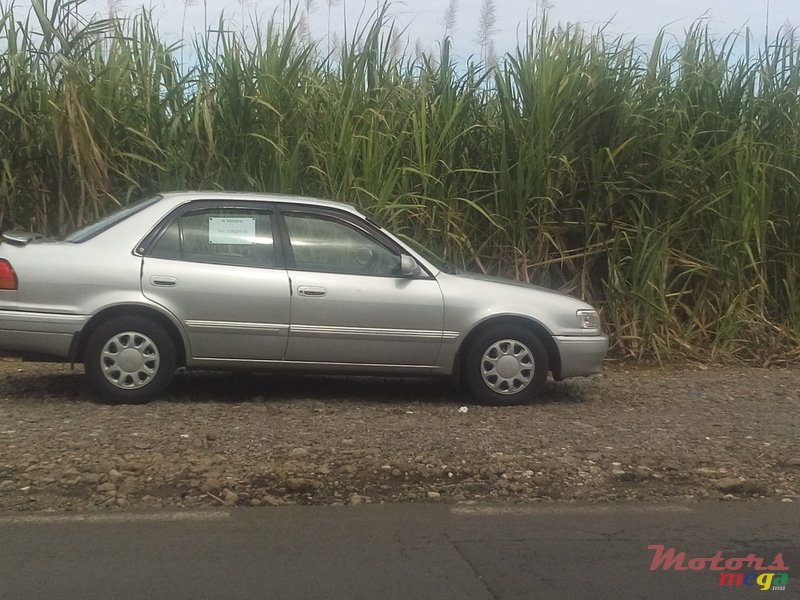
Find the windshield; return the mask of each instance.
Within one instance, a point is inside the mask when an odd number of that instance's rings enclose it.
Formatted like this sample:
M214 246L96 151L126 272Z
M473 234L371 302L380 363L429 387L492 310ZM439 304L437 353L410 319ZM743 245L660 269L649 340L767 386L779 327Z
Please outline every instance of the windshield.
M63 238L65 242L74 243L81 243L90 239L124 220L160 200L161 196L141 200L118 210L106 216L95 222L85 226L75 231Z
M447 274L454 275L459 273L459 270L444 259L428 248L424 246L412 238L404 235L400 235L403 241L410 246L426 260L441 271Z

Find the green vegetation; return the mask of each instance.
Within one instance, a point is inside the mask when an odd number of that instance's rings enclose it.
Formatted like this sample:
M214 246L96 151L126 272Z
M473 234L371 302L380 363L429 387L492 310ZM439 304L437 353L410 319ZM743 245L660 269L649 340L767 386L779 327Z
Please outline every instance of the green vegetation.
M35 14L0 5L0 139L0 224L60 233L130 200L161 190L185 188L240 189L299 193L349 201L464 267L538 282L580 295L601 307L618 353L662 359L672 356L779 361L798 357L800 319L800 49L791 32L757 45L748 38L713 39L701 26L689 30L681 41L670 44L662 33L646 52L625 40L574 28L536 27L513 54L497 58L496 68L453 64L447 41L434 56L397 53L396 37L381 15L326 58L295 25L266 24L252 42L218 24L187 49L166 46L145 13L133 20L81 22L74 15L75 2L34 0ZM193 57L191 69L181 68L180 53Z

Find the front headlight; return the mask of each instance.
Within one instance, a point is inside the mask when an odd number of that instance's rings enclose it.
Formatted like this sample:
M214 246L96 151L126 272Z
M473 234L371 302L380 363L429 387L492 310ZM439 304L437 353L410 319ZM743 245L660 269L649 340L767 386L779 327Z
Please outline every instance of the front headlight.
M578 322L578 326L582 329L600 330L601 326L600 318L597 310L587 309L585 310L578 310L576 314Z

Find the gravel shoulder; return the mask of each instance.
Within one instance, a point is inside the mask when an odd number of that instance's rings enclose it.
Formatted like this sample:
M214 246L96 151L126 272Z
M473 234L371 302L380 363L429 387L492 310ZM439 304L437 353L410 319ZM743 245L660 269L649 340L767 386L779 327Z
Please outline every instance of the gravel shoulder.
M377 503L382 502L539 502L558 499L574 501L752 499L800 502L800 368L769 369L683 366L657 367L610 363L601 376L551 384L538 403L521 407L487 407L470 404L466 393L452 390L447 381L200 373L179 374L163 399L144 406L105 406L90 399L80 369L0 359L0 511L86 510L183 506Z

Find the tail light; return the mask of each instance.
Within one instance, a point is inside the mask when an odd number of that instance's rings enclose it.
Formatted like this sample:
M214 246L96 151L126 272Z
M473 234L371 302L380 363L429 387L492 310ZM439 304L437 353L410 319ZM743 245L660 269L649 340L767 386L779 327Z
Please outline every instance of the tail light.
M4 259L0 259L0 290L18 290L18 280L15 271L9 262Z

